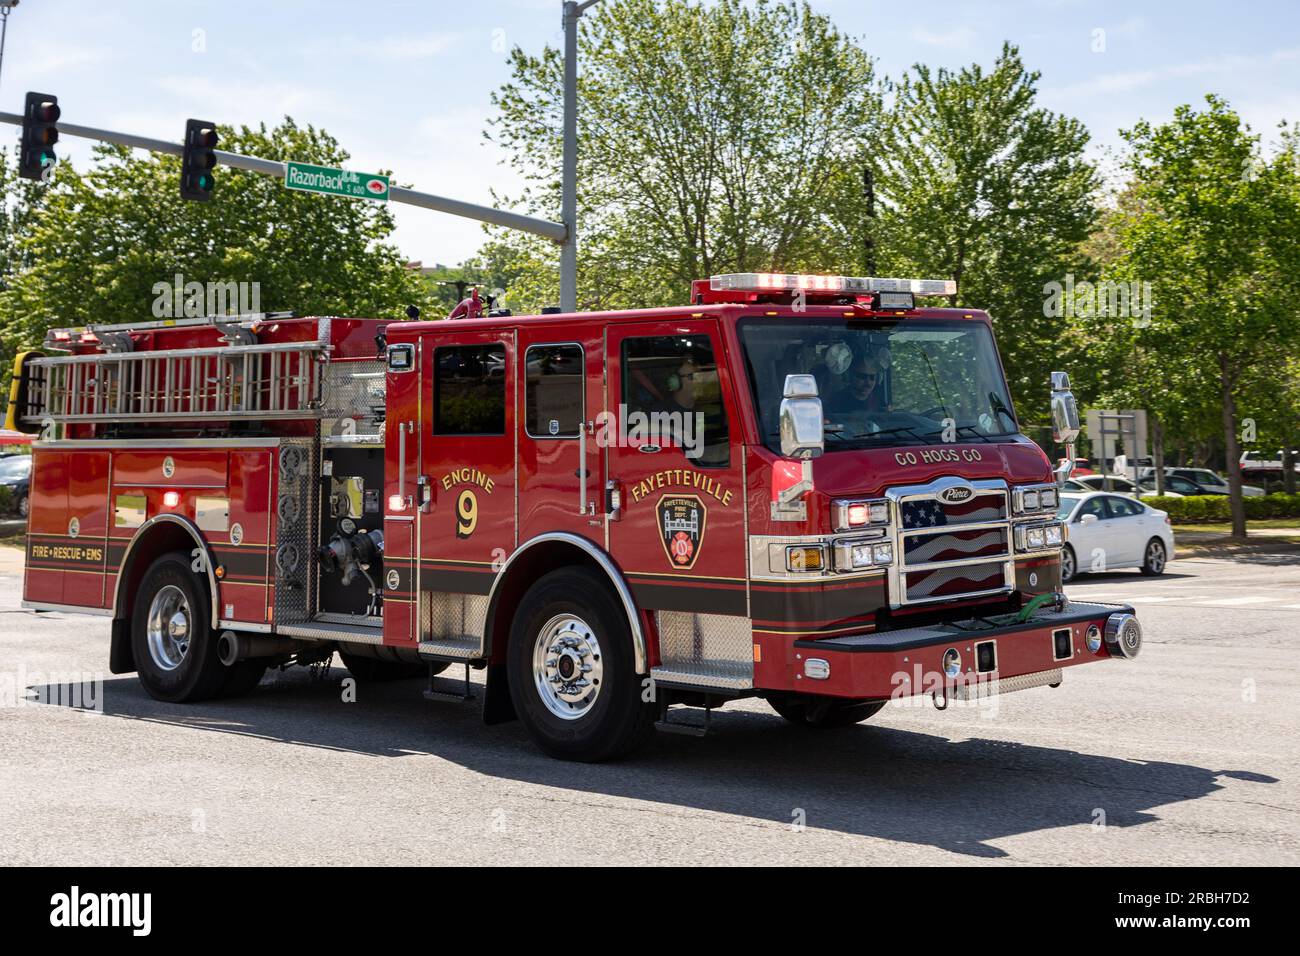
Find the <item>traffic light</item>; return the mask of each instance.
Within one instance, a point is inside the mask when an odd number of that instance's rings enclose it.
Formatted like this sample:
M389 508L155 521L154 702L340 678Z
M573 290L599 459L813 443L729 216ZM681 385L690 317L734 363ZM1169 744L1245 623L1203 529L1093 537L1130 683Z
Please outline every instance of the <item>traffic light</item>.
M52 169L57 160L53 146L58 140L57 122L61 112L54 95L28 92L26 98L20 154L19 172L22 177L35 180L43 180L47 169Z
M190 118L187 122L184 142L180 191L183 199L206 201L210 199L214 183L213 170L217 163L215 151L218 141L215 123Z

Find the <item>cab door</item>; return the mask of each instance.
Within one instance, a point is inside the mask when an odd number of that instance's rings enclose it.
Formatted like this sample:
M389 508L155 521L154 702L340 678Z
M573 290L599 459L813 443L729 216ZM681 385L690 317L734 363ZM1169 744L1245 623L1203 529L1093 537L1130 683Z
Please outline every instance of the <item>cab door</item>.
M422 425L419 520L421 596L434 591L433 613L461 615L466 607L464 596L487 596L495 573L516 546L516 388L515 333L511 329L426 336L423 357L427 414ZM464 622L467 636L479 622Z
M606 455L608 548L626 575L639 604L644 608L730 615L747 615L743 458L734 394L715 320L670 320L656 322L609 326L606 334L607 416L597 437ZM620 508L612 512L609 492L616 493Z

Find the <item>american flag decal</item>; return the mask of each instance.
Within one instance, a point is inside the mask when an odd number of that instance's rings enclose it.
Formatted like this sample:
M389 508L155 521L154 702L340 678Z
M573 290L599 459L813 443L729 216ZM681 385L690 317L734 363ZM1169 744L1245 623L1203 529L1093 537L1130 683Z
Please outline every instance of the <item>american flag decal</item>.
M964 502L948 503L932 497L901 501L900 516L903 530L910 533L903 538L902 579L905 600L910 602L932 600L1003 589L1006 585L1005 562L1010 551L1008 526L972 528L968 525L1007 521L1007 500L1004 492L975 494ZM907 567L955 562L967 562L981 557L989 561L909 571Z

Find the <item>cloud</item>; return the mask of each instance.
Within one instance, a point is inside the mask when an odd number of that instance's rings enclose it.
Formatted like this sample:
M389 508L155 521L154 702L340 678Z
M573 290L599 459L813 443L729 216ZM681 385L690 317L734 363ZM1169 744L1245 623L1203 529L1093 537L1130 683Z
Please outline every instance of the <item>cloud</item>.
M438 56L453 48L461 39L458 34L448 33L441 33L421 36L392 36L362 43L356 48L361 54L386 60L417 60Z
M1286 64L1300 61L1300 46L1252 56L1226 54L1191 62L1144 70L1104 73L1099 74L1085 81L1043 91L1054 97L1084 99L1134 91L1166 80L1211 76L1219 76L1275 69Z

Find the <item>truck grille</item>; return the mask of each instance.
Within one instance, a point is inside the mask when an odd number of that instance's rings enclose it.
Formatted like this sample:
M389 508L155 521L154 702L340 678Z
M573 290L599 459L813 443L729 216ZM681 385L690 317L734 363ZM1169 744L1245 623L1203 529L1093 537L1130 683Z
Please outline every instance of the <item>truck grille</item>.
M937 493L916 488L902 489L898 498L899 536L899 563L896 593L901 604L937 601L998 592L1008 588L1011 547L1007 492L1004 487L979 489L965 502L950 503L940 500Z

